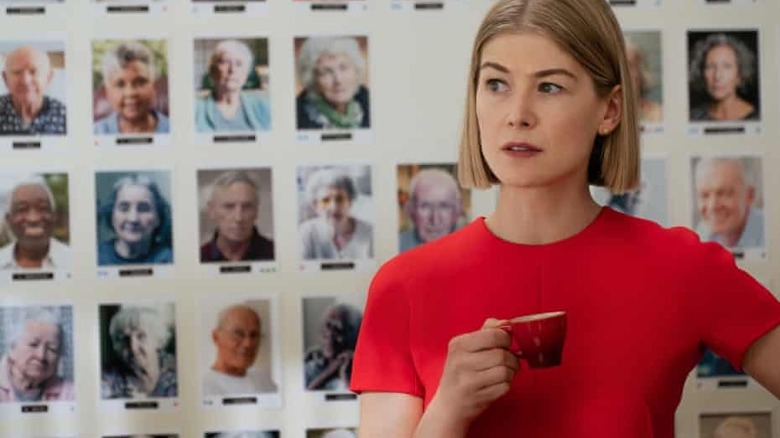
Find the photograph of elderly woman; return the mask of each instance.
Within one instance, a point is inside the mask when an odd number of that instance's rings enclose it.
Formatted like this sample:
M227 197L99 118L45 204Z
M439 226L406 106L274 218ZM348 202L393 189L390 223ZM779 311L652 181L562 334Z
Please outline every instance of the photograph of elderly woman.
M760 120L760 92L758 46L758 32L754 30L743 31L688 31L689 89L689 114L691 122L712 121Z
M322 390L347 392L352 372L352 360L362 319L362 311L356 304L337 300L335 297L309 297L303 299L304 373L304 382L306 390Z
M368 39L364 36L315 36L294 38L297 77L296 84L296 103L297 129L302 130L350 129L367 128L371 127L370 120L368 58Z
M637 104L641 122L659 123L663 121L663 103L661 36L661 31L624 31L628 64L637 97Z
M0 351L2 355L0 362L0 403L19 402L71 401L75 399L73 345L73 315L71 306L44 306L12 307L0 307Z
M196 97L195 112L195 127L198 132L266 131L271 129L271 113L269 99L268 41L265 37L254 39L195 39L194 44L194 57L195 67L193 71Z
M173 262L172 237L171 183L169 171L139 171L137 172L97 172L95 177L97 208L97 246L98 266L146 264L169 264Z
M121 304L99 305L101 366L101 398L106 399L173 398L178 396L174 307L174 303L151 303L147 304Z
M771 415L769 412L763 413L749 412L751 413L733 413L711 414L702 414L700 418L700 438L772 438Z
M93 111L94 131L96 135L141 134L165 134L170 132L168 85L167 72L168 68L166 42L162 40L97 40L92 43Z
M371 168L367 165L331 165L298 167L297 181L299 200L299 225L300 255L302 260L351 260L372 259L374 255L373 246L374 234L373 230L374 214L372 195Z
M68 175L64 173L25 174L21 173L0 174L0 203L4 210L3 219L0 223L0 270L27 269L61 269L69 267L72 262L71 250L68 245L70 240L69 190Z
M0 83L0 135L63 135L67 133L66 112L67 102L64 41L32 41L28 42L10 41L1 41L0 46L0 69L3 79Z

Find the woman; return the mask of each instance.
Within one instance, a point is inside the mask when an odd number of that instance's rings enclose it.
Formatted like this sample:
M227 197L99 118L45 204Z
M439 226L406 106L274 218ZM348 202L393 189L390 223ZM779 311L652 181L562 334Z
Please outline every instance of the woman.
M626 38L626 50L629 69L635 91L637 92L637 104L641 121L657 123L662 121L663 116L663 112L661 104L650 98L649 94L653 85L653 79L646 67L645 56L638 46L632 42L629 38Z
M211 56L209 64L209 75L213 83L213 87L210 94L197 100L195 120L196 128L200 132L241 131L262 131L270 129L270 123L271 117L266 98L257 92L243 91L244 86L254 65L251 50L243 43L236 40L225 40L218 43Z
M131 134L165 134L170 130L168 117L155 108L156 93L155 88L156 72L152 52L140 42L121 42L104 53L102 63L103 84L108 102L114 112L96 121L94 125L94 133L104 135Z
M307 220L300 224L299 228L301 243L301 256L303 260L334 259L373 259L373 228L369 223L351 216L350 211L357 194L354 180L341 168L324 168L316 171L307 179L306 192L309 204L316 213L316 217Z
M75 399L75 389L72 381L58 375L60 360L66 353L66 337L61 320L52 312L43 308L25 309L18 323L4 327L4 331L7 335L8 350L0 362L0 402L30 402L71 401Z
M162 195L156 183L144 175L134 174L119 179L114 185L109 197L98 210L98 222L110 229L112 237L98 245L98 265L157 264L165 264L173 262L171 212L169 204Z
M634 187L638 179L638 131L634 98L620 27L607 2L587 0L499 0L492 6L478 31L473 49L459 169L461 182L470 187L500 186L494 213L434 242L399 255L381 268L372 282L354 360L351 388L362 393L360 437L595 437L672 438L675 432L675 412L687 377L707 345L746 371L776 395L780 395L780 303L762 286L735 266L733 257L717 243L701 243L691 229L671 229L600 206L590 197L588 182L619 192ZM554 368L520 369L519 359L509 352L510 336L500 327L516 316L558 310L567 312L568 328L562 364Z
M298 74L303 90L296 99L297 117L297 126L299 130L312 129L353 129L370 127L369 91L364 85L366 71L366 63L356 39L351 37L330 38L326 37L311 37L306 40L301 47L297 62Z
M722 33L710 34L694 46L690 70L690 83L692 94L692 103L690 114L691 121L759 120L760 116L757 106L747 100L746 92L754 86L756 66L755 55L743 42L732 36ZM697 101L704 101L697 106L692 105Z
M118 312L112 316L109 325L109 335L115 359L103 373L101 389L103 399L163 397L177 397L177 377L175 356L164 349L168 344L172 334L157 310L148 307L122 306Z
M352 372L352 359L359 330L362 316L359 310L347 304L338 304L326 310L320 328L321 344L306 353L304 361L304 369L306 388L310 390L347 390Z

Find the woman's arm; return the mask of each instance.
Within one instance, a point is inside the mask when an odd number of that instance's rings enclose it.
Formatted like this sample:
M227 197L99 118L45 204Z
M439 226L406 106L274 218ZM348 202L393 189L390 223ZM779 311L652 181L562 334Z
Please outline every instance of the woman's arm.
M743 369L776 397L780 400L780 367L777 366L780 364L780 326L778 326L768 332L754 342L748 350L743 361Z
M363 438L407 438L412 437L423 413L423 403L422 399L408 394L384 392L371 392L360 394L360 423L358 437Z

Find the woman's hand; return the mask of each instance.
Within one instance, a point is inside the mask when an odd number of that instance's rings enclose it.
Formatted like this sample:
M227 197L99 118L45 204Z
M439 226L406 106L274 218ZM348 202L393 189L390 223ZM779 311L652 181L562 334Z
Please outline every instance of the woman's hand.
M509 334L499 328L506 320L488 319L480 330L454 337L450 342L442 376L437 391L423 417L417 430L417 436L442 436L453 437L464 436L471 422L494 401L508 392L513 378L519 367L519 359L508 351L511 340Z

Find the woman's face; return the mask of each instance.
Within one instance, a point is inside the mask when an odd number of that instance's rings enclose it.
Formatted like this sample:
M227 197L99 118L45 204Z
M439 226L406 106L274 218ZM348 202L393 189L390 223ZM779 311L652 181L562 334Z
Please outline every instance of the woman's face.
M105 85L107 98L112 108L118 113L120 117L130 122L139 122L144 121L152 109L155 94L152 71L147 64L136 60L128 63L125 67L114 72L107 78Z
M118 190L112 214L112 226L118 239L129 244L136 244L150 240L160 222L153 195L149 189L142 185L126 185Z
M40 383L50 378L56 373L60 354L60 342L59 329L57 325L38 321L27 321L24 332L11 349L9 356L9 361L14 369L27 379Z
M340 188L334 187L326 187L319 190L318 195L315 201L317 214L321 217L327 220L327 222L333 225L342 223L349 218L349 214L351 205L351 201L346 191Z
M119 349L122 360L130 369L137 370L147 370L152 368L159 360L157 340L153 336L149 336L145 329L140 327L126 328L123 333L122 344Z
M741 81L738 64L737 54L731 46L723 44L714 47L707 53L704 66L704 77L707 90L713 100L718 101L734 96Z
M483 48L479 69L476 105L482 151L490 168L502 184L523 187L558 187L570 181L585 186L587 179L587 165L598 129L614 129L618 122L620 113L619 92L614 91L610 98L600 98L588 73L580 64L547 37L535 34L506 33L491 39Z
M315 68L315 81L317 90L323 97L328 102L335 107L346 105L350 101L358 91L359 83L358 73L356 67L346 54L323 54L317 61Z
M245 84L248 77L250 67L245 60L239 53L227 49L220 54L215 65L214 80L218 89L224 91L239 92Z

